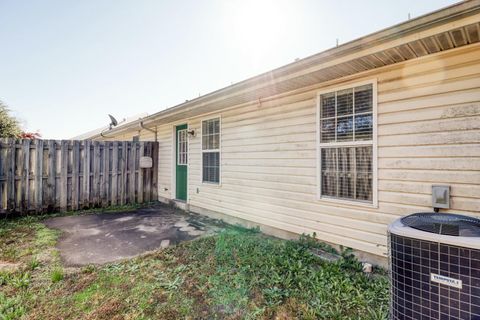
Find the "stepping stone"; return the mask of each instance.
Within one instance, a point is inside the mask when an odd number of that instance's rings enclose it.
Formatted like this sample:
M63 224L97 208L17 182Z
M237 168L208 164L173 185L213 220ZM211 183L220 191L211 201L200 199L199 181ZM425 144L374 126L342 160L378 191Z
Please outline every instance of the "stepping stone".
M187 227L183 227L179 229L180 231L187 232L191 232L196 230L195 228L190 226L185 226Z
M206 225L203 223L199 221L191 220L193 221L189 221L189 224L194 226L200 229L204 229Z
M201 230L195 230L191 231L188 231L188 234L192 236L199 236L204 234L205 232Z
M313 248L309 250L312 254L325 261L330 262L335 262L341 259L341 257L340 255L327 252L321 249L315 248Z
M181 228L188 227L189 225L189 223L185 221L179 221L173 225L176 227Z

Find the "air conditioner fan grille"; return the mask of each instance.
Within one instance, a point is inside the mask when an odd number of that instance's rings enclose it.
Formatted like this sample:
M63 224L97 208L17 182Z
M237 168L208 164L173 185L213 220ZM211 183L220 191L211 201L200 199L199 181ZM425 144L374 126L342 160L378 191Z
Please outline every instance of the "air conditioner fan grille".
M453 236L474 237L480 237L480 219L478 219L466 216L454 214L440 213L432 213L416 213L405 217L401 219L402 223L407 226L430 233Z

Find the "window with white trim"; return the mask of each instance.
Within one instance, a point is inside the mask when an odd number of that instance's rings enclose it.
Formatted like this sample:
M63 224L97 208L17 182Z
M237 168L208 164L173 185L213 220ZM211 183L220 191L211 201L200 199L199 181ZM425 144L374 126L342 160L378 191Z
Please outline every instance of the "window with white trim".
M319 94L319 126L318 130L319 134L320 187L320 198L330 198L359 201L373 203L373 181L374 177L373 158L373 137L374 115L373 111L374 97L373 84L369 84L341 90Z
M220 183L220 118L215 118L202 121L202 182L218 184Z
M177 136L178 134L177 141L178 145L177 146L177 150L178 154L177 159L177 164L180 165L187 165L188 161L188 146L187 133L187 129L177 130Z

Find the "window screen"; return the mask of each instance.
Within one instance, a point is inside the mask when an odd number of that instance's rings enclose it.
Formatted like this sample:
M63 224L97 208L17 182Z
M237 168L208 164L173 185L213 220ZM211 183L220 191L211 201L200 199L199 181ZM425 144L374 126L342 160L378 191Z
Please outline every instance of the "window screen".
M369 84L347 89L321 94L319 98L319 122L320 178L320 193L322 197L330 197L342 199L365 201L372 202L373 167L373 86Z
M321 187L322 195L337 198L359 200L372 201L372 181L373 177L372 164L372 146L363 146L357 147L321 148Z
M218 184L220 181L220 119L216 118L202 121L202 182L214 183Z

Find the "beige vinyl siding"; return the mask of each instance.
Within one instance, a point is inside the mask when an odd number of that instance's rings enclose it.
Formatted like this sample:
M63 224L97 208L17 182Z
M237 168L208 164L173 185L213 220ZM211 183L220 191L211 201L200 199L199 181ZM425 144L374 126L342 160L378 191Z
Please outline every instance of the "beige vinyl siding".
M222 186L216 187L200 184L200 164L198 138L190 139L189 202L193 205L295 232L316 232L319 239L344 245L379 255L386 253L386 225L398 216L419 211L431 211L431 185L435 183L451 184L451 211L480 215L480 49L476 46L408 62L356 79L352 82L378 78L378 208L368 208L316 200L316 146L315 97L317 90L266 102L259 105L237 108L222 112ZM200 128L199 119L189 121L190 128Z
M157 127L157 140L159 144L159 164L158 175L159 173L158 182L158 193L160 197L168 198L172 198L172 192L171 194L172 187L171 183L172 175L172 164L176 163L172 158L174 145L172 143L172 138L173 134L171 125L167 124L168 125L162 125Z
M232 106L228 110L187 120L190 129L200 130L202 118L221 116L221 185L215 186L201 183L201 137L189 138L188 202L192 205L296 233L316 233L318 239L379 255L386 254L386 230L389 223L399 216L420 211L431 211L431 184L447 184L451 186L451 212L480 215L480 45L471 45L465 47L366 72L326 86L319 85L308 91L302 90L277 98L240 106ZM378 105L378 208L317 200L316 111L316 95L318 91L377 78ZM172 136L173 124L158 125L160 149L159 195L171 199L172 162Z

